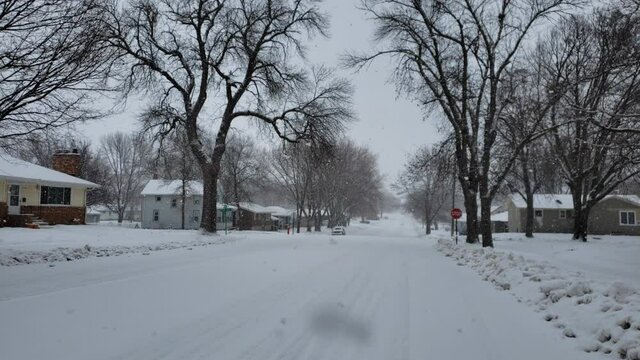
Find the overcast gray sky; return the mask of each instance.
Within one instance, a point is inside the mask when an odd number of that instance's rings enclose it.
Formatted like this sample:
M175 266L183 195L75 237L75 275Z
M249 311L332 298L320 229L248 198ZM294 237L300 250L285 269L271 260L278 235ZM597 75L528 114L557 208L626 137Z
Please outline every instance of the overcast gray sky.
M390 63L384 58L356 75L350 70L344 71L345 76L351 79L355 88L354 105L358 121L350 125L348 135L358 143L366 145L377 155L381 172L385 175L388 184L392 182L402 167L406 154L410 153L422 144L431 144L439 139L434 120L423 121L424 116L416 105L403 98L396 98L394 84L388 82L391 70ZM331 17L330 39L315 38L309 46L309 62L322 63L336 67L341 54L350 49L367 51L372 48L373 24L365 19L365 14L356 8L359 0L325 0L320 6ZM136 115L140 110L139 101L130 98L125 111L104 121L98 121L81 126L80 130L95 142L103 135L118 130L131 131L137 128Z

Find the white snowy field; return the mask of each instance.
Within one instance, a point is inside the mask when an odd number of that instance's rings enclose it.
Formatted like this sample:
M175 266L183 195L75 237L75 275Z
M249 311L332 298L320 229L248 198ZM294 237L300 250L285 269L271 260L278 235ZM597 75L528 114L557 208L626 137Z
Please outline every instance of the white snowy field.
M332 237L326 234L288 236L282 233L245 233L205 238L213 245L176 247L170 250L125 253L118 257L91 256L73 261L0 267L0 354L3 359L371 359L472 359L477 360L600 359L611 358L599 352L587 354L574 339L567 339L525 303L481 280L473 269L457 264L436 249L434 239L426 239L413 221L397 216L367 225L359 223L348 228L348 235ZM90 227L56 228L19 235L32 243L17 250L7 235L11 229L0 229L0 251L46 251L78 241L91 247L152 246L162 243L186 244L202 240L197 232L169 231L150 232L137 229L104 230ZM56 231L69 235L63 238L56 237ZM86 233L74 238L73 232Z
M608 236L593 237L586 243L570 240L569 234L536 234L534 239L528 239L519 234L496 234L495 249L483 249L476 245L460 244L455 246L445 234L435 234L433 238L441 238L437 248L447 256L453 258L458 265L468 265L479 273L482 279L493 283L495 288L512 294L517 300L529 305L564 336L575 340L584 351L608 354L613 358L622 359L640 360L640 237Z

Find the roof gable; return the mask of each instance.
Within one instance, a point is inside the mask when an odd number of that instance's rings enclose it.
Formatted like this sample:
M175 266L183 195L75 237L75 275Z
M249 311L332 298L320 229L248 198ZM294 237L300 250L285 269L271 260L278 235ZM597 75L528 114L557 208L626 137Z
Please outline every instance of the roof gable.
M247 202L241 202L238 204L240 209L249 211L254 213L265 214L270 214L271 212L269 209L258 204Z
M182 180L169 180L155 179L150 181L145 186L141 192L141 195L177 195L182 193ZM188 196L199 195L203 195L203 186L202 182L194 180L186 180L186 191Z

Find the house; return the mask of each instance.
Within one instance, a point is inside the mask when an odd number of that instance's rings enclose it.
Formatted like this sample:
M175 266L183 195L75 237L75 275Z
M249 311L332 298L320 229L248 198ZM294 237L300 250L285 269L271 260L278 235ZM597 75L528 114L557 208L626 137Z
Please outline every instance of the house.
M96 210L92 207L87 207L86 209L85 222L88 224L98 224L100 221L101 217L101 213Z
M265 208L271 212L272 224L275 230L280 230L285 229L289 226L293 226L294 211L278 206L266 206Z
M271 216L271 210L267 209L267 208L257 204L248 202L240 202L238 205L236 222L236 226L241 230L262 230L264 231L273 230L273 220Z
M495 205L491 207L491 223L492 233L502 233L508 231L508 214L506 211L502 211L504 207ZM463 211L462 217L458 221L458 231L460 235L467 235L467 219L466 221L467 214ZM479 207L478 210L478 221L482 220L481 219L481 212Z
M602 234L640 235L640 224L637 217L640 212L640 197L633 195L607 195L591 209L589 217L588 232L592 234ZM534 194L534 232L546 232L569 233L573 232L573 199L571 194ZM523 232L526 224L526 203L520 195L512 194L507 200L509 232Z
M141 224L143 228L156 229L181 229L183 216L182 207L182 200L183 182L179 180L150 180L141 192ZM185 182L184 229L199 229L201 220L203 193L203 185L201 181L189 180ZM216 221L218 229L230 228L234 226L232 220L235 207L217 203L217 217ZM223 214L226 208L230 212Z
M79 178L81 167L81 158L77 149L57 151L53 156L53 169L48 168L30 163L5 154L0 154L0 222L10 226L23 226L28 223L40 221L52 224L85 224L86 196L88 190L100 185Z
M91 205L91 210L96 212L100 214L100 221L118 221L118 214L113 206L99 205ZM138 204L128 206L125 210L123 220L128 221L141 221L141 206Z

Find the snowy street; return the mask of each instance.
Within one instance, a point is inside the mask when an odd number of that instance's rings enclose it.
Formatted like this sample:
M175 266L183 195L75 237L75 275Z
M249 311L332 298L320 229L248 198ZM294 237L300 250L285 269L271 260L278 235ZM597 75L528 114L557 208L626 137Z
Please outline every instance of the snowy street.
M141 254L113 257L93 257L65 263L24 265L0 268L0 347L3 359L411 359L472 359L476 360L547 359L606 359L604 354L588 354L580 350L572 339L565 339L528 306L484 281L470 268L457 265L434 248L434 240L426 240L411 220L398 217L366 225L349 226L346 236L332 237L326 234L286 236L282 233L256 233L225 244L154 252L147 256Z

